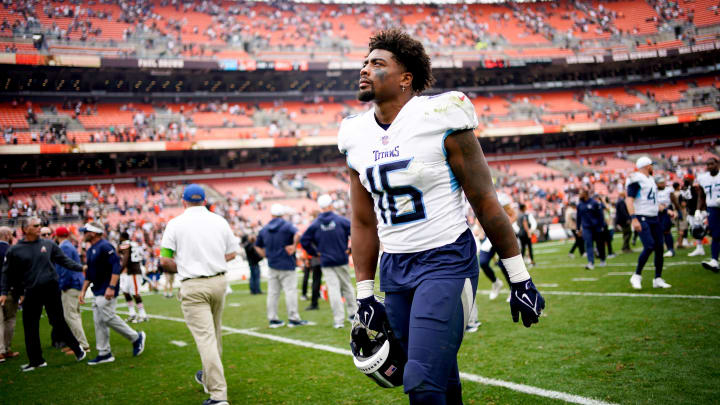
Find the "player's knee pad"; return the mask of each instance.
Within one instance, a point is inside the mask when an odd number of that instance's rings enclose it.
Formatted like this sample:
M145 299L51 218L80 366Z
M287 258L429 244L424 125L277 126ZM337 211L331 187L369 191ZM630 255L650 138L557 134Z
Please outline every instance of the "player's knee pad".
M416 360L408 360L405 366L403 381L404 391L408 393L412 391L422 391L423 385L426 379L428 370L421 363Z

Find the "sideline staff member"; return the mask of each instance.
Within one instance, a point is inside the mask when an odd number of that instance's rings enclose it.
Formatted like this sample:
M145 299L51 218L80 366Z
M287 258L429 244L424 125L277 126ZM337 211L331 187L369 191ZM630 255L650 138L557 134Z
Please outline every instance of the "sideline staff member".
M178 273L181 280L180 297L182 309L186 323L195 340L202 363L202 370L197 372L195 378L210 393L210 398L203 402L204 405L227 405L227 386L221 359L222 347L221 321L227 284L225 274L228 270L227 262L235 258L239 245L226 219L207 210L205 206L205 192L198 184L190 184L185 189L183 195L184 213L169 221L162 238L160 263L165 272Z
M21 295L18 303L23 305L23 321L25 336L25 342L30 362L20 368L24 372L47 366L42 354L39 332L39 322L44 306L51 326L59 333L59 337L71 348L78 361L84 360L86 354L68 327L63 315L57 272L53 263L59 264L70 270L79 272L83 270L83 266L69 259L54 241L40 238L41 220L36 217L30 217L22 220L21 225L24 236L22 240L8 249L2 271L2 291L0 291L0 305L4 305L10 288Z

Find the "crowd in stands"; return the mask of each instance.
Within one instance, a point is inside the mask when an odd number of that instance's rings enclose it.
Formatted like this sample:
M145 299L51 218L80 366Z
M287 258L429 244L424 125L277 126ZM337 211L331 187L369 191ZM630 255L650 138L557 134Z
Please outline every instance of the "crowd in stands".
M10 103L0 104L0 126L5 144L23 143L60 143L166 141L192 141L204 139L275 138L322 135L335 136L340 121L346 116L364 111L367 106L355 101L336 101L332 98L313 97L303 101L243 102L216 101L176 103L102 103L92 99L68 99L59 104L33 102L15 99ZM720 110L720 83L717 77L709 76L658 84L565 91L525 93L493 93L479 94L467 92L475 105L481 129L500 127L521 127L543 125L564 125L574 123L611 123L652 121L659 117L674 116L691 116ZM83 130L66 130L67 125L49 125L60 119L68 120Z
M681 41L692 43L696 15L702 15L701 25L720 23L716 2L704 0L683 3L664 0L630 1L585 1L581 0L524 4L509 2L502 4L395 5L359 4L310 4L274 1L264 3L224 2L213 0L186 2L179 0L68 1L64 2L23 0L19 1L4 0L0 35L23 34L44 30L48 37L60 43L74 41L103 41L112 46L122 43L134 43L133 48L118 50L123 53L155 52L163 56L201 56L236 57L272 49L297 50L330 49L349 54L366 45L368 34L388 25L402 26L413 35L423 39L425 46L433 52L446 53L448 49L495 48L499 50L514 46L540 45L579 51L587 47L614 45L652 44L656 39L635 36L670 32L678 22L689 27L680 34Z

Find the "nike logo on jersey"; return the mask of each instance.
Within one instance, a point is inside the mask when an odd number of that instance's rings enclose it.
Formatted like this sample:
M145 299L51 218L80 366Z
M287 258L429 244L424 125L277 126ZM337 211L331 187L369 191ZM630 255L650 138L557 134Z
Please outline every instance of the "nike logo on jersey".
M381 159L392 157L399 157L399 146L396 146L394 149L385 151L381 151L375 150L373 151L374 157L374 161L377 161Z

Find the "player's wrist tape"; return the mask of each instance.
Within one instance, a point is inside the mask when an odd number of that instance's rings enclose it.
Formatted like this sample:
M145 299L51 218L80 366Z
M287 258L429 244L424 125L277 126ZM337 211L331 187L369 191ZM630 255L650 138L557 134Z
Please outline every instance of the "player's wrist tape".
M517 254L516 256L504 259L501 260L507 271L511 283L516 283L525 281L531 278L526 268L526 266L522 256Z
M357 298L358 300L370 297L374 294L374 280L364 280L356 283L357 291Z

